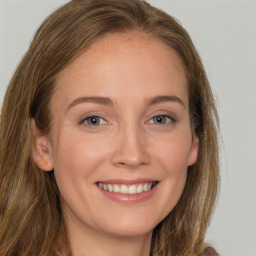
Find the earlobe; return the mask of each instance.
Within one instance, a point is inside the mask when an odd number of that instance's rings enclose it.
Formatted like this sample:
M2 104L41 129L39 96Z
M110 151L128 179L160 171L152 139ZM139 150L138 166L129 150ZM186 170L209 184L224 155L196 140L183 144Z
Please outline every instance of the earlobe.
M198 154L199 144L199 138L196 136L194 136L191 146L189 154L187 166L191 166L196 163Z
M31 121L31 126L33 134L33 158L38 167L44 171L51 171L53 168L53 163L49 148L50 146L49 140L49 136L41 133L36 126L35 121L33 118Z

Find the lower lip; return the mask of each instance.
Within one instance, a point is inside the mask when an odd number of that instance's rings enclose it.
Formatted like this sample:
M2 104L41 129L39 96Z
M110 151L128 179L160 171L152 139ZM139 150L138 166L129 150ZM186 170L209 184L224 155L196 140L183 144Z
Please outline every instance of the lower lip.
M150 199L154 194L156 191L158 187L159 183L158 183L149 191L136 194L126 194L111 192L106 191L100 188L96 185L101 192L107 197L117 202L125 204L134 204L143 202Z

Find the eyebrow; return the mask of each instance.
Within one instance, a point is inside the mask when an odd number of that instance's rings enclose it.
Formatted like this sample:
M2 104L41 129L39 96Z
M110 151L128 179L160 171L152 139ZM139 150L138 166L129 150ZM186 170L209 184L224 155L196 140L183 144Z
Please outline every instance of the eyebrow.
M73 101L72 102L72 103L68 106L67 111L71 108L79 104L84 103L94 103L98 104L111 106L114 105L112 100L110 98L106 97L101 97L93 96L91 97L84 97L78 98Z
M162 95L158 96L150 98L146 101L148 106L158 104L164 102L175 102L180 104L185 107L185 103L178 97L174 95L169 96L167 95Z
M68 106L67 111L68 112L70 108L82 103L93 103L102 105L113 106L114 104L112 100L110 98L106 97L93 96L91 97L81 97L76 99ZM167 95L161 95L146 99L146 105L150 106L164 102L175 102L180 104L185 107L185 105L183 101L178 97L174 95L169 96Z

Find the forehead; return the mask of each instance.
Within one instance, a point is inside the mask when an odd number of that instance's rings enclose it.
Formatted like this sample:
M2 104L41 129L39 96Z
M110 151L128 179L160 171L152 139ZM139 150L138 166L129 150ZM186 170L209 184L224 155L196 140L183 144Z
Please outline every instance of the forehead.
M166 89L171 89L180 94L186 94L186 80L183 67L182 62L174 50L161 41L140 32L134 31L135 32L111 34L96 42L86 49L63 70L60 73L57 79L57 88L55 97L59 93L66 93L66 99L79 96L80 93L87 94L104 94L102 96L115 97L115 94L121 91L128 96L132 90L137 93L144 92L145 96L151 97L150 93L167 94Z

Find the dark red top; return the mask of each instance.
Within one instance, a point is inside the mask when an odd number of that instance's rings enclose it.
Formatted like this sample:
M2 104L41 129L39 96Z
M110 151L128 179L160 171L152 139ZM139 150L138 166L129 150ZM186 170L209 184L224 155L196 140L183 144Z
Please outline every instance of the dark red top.
M204 252L204 256L220 256L216 251L215 249L211 247L207 247Z

